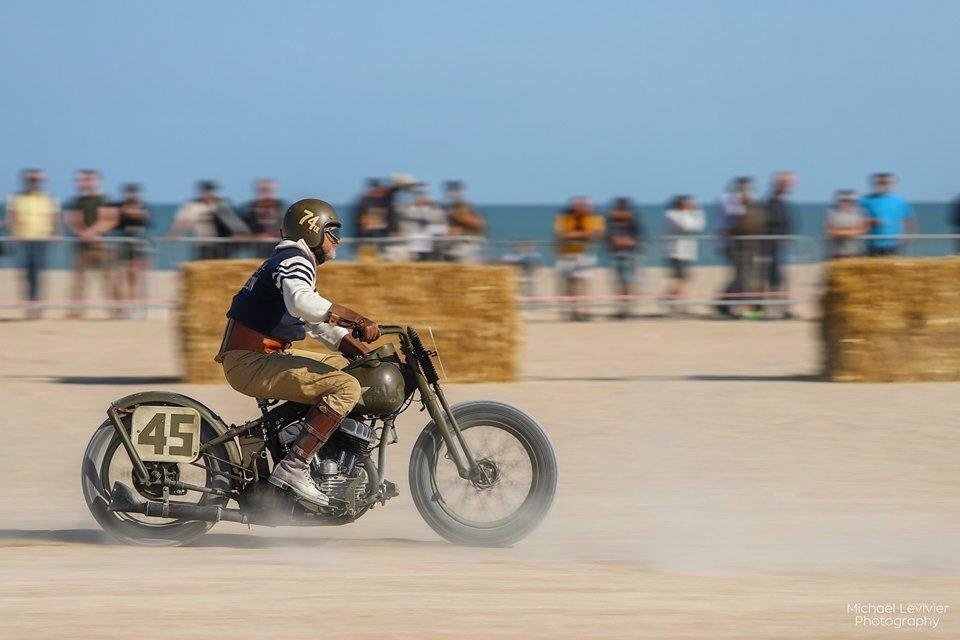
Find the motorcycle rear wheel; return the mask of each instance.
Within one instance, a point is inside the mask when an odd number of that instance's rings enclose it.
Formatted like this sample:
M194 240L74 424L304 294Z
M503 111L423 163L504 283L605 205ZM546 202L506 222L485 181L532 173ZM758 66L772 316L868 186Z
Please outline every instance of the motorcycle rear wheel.
M410 491L421 516L440 535L452 543L468 546L509 546L524 538L537 527L549 511L555 495L558 475L556 454L547 433L534 418L516 407L493 401L471 401L454 406L452 410L464 437L481 467L488 471L486 482L473 482L459 477L455 464L447 455L445 442L433 420L426 426L413 447L409 469Z
M89 442L83 458L81 476L84 498L91 513L104 530L112 537L126 544L140 546L180 546L188 544L205 534L213 526L212 522L179 520L149 517L137 514L110 511L108 507L111 501L110 492L114 482L119 481L128 485L144 499L158 499L140 491L127 467L133 468L110 420L101 424ZM227 469L227 465L214 459L227 460L229 456L223 444L206 453L198 460L208 466L208 471L204 472L196 467L190 468L206 477L199 484L215 489L230 490L230 480L216 472ZM198 504L224 507L229 498L203 493L197 500L195 492L188 492ZM203 421L201 428L201 441L206 442L218 436L212 426ZM129 430L129 414L121 416L122 421ZM177 500L185 499L176 495Z

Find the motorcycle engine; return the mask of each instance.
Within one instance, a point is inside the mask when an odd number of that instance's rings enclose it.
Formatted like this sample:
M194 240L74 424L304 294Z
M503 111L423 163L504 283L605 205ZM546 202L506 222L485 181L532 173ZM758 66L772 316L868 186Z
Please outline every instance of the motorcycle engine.
M376 430L371 426L346 417L337 430L318 452L311 462L311 472L321 491L331 498L347 501L349 491L363 471L361 462L367 458L376 442ZM278 440L286 447L292 446L299 434L302 425L297 421L289 425L278 433ZM355 486L355 499L365 496L367 489L365 474L363 481Z

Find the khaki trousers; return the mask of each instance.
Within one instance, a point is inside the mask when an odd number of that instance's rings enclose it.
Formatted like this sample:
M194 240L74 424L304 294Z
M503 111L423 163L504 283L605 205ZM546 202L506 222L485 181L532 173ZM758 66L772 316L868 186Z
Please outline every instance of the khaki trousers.
M353 409L361 394L360 384L355 378L339 370L348 363L342 356L298 350L290 350L268 354L252 351L234 350L224 353L222 363L226 379L235 390L251 397L287 400L307 404L315 404L322 400L332 409L344 417Z

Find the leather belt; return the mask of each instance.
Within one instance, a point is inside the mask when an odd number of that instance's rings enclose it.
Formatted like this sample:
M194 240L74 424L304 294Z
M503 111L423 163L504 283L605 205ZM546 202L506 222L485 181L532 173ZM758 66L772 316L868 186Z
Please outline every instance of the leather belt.
M291 342L283 342L245 326L232 319L228 319L220 349L214 361L222 363L224 354L229 351L236 350L254 351L268 354L286 349L290 346Z

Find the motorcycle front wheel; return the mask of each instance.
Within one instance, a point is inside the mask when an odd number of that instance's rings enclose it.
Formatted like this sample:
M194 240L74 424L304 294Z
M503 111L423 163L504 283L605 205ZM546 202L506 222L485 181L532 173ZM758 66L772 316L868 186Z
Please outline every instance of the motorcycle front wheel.
M534 418L516 407L493 401L471 401L454 406L452 410L462 433L482 472L474 479L461 478L439 430L433 420L426 426L413 447L409 469L410 491L421 516L439 535L456 544L472 546L507 546L519 541L536 528L547 514L555 496L558 475L556 454L548 435Z

